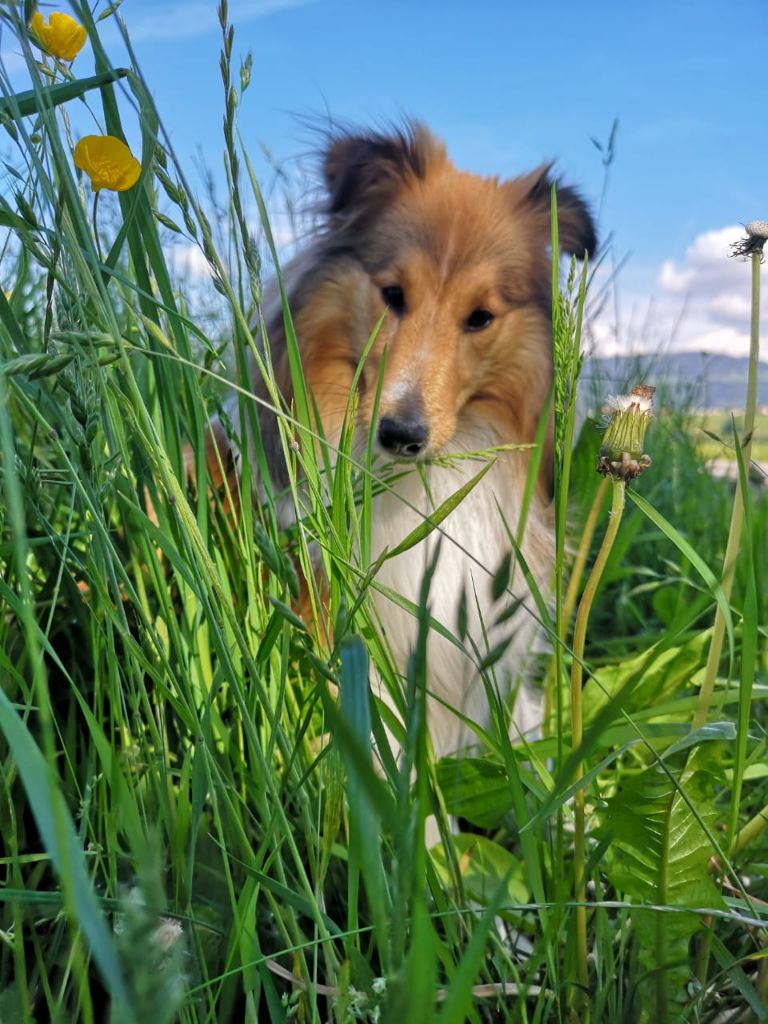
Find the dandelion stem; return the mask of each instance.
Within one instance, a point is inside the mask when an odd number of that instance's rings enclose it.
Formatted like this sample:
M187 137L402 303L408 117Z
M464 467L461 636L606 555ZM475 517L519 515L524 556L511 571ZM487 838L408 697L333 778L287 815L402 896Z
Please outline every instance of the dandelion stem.
M768 805L766 805L748 822L741 829L733 842L730 855L734 856L738 854L764 831L768 828Z
M563 606L563 621L567 627L571 620L583 578L587 560L590 552L594 535L603 506L608 488L608 479L603 479L600 483L582 528L581 537L571 570ZM558 660L553 657L548 670L544 688L546 693L545 726L546 734L550 736L553 725L554 707L554 690Z
M566 622L570 621L575 605L595 531L605 500L609 482L604 478L599 485L583 527L582 536L577 550L567 588L564 606L564 617Z
M749 369L744 421L744 442L743 449L745 465L749 466L751 458L752 440L755 419L759 357L760 252L754 250L751 254L752 268L752 294ZM702 727L707 720L721 657L725 630L725 621L719 605L716 611L712 639L709 650L705 673L692 726L693 730ZM726 598L730 598L736 563L739 551L744 518L744 496L738 486L735 495L724 561L721 585Z
M625 502L625 480L612 478L612 502L607 529L593 566L586 582L576 616L572 649L573 653L571 672L571 713L573 749L578 752L583 740L583 710L582 706L583 660L587 625L592 605L609 556L619 529ZM574 838L574 887L577 952L577 964L579 983L587 989L589 981L588 964L586 901L586 876L585 795L583 789L579 789L574 798L575 833ZM583 777L583 763L579 760L574 774L576 782Z

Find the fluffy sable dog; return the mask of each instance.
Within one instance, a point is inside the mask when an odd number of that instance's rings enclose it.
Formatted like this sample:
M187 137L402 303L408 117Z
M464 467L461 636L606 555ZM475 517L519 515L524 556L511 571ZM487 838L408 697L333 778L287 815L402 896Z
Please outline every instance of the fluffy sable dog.
M423 125L410 124L393 133L339 133L330 138L322 158L327 200L322 228L283 272L305 378L330 445L338 442L354 374L376 324L384 319L359 377L356 432L363 445L372 430L378 455L404 469L391 489L374 497L371 553L390 550L479 471L473 458L438 459L502 446L531 445L546 406L552 377L550 166L505 182L456 170L442 145ZM505 597L509 614L492 598L491 581L517 532L531 449L502 450L482 480L421 545L382 563L377 582L416 603L428 554L442 533L441 550L430 593L431 616L455 633L460 596L466 592L468 631L475 652L467 653L435 631L428 646L429 730L437 756L462 750L477 740L469 722L488 726L490 705L476 665L491 645L512 638L494 674L503 691L517 693L512 718L514 736L536 728L541 718L540 699L524 672L535 635L534 601L518 568ZM521 550L538 584L546 593L552 568L554 545L550 516L551 440L548 436L536 490L526 517ZM572 188L558 187L559 238L563 251L581 256L596 249L595 229L586 205ZM399 670L404 671L416 634L415 618L383 594L373 592L379 622ZM293 397L282 307L276 288L262 310L276 379L287 403ZM274 412L258 407L260 443L275 489L287 484L284 448ZM233 445L219 423L213 425L212 460L224 467ZM267 399L264 381L253 365L253 392ZM260 465L253 437L249 439L251 466ZM230 417L241 436L237 407L231 403Z

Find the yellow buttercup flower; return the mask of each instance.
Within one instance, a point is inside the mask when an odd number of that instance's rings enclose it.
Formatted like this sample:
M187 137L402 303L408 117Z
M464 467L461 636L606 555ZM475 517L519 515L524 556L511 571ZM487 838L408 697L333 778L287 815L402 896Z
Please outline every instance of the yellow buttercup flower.
M57 12L50 15L48 25L40 12L36 12L31 19L30 28L32 33L43 47L54 56L65 61L72 61L80 51L86 42L87 34L86 29L73 18L66 14Z
M104 189L121 192L131 188L139 178L141 171L141 164L132 154L128 146L116 137L88 135L82 138L77 144L74 151L75 165L89 175L94 192Z

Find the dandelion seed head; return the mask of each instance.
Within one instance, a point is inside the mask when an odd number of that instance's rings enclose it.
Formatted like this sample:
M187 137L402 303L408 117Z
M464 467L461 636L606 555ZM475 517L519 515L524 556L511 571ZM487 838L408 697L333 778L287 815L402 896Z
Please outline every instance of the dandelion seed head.
M746 236L731 245L731 256L738 258L747 258L756 253L762 262L765 243L768 239L768 220L752 220L745 225Z
M747 223L746 228L747 234L753 237L761 238L764 240L768 240L768 220L754 220Z
M638 412L645 415L652 415L653 398L642 395L629 394L616 396L610 395L606 398L606 405L608 413L624 413L628 412L634 408Z

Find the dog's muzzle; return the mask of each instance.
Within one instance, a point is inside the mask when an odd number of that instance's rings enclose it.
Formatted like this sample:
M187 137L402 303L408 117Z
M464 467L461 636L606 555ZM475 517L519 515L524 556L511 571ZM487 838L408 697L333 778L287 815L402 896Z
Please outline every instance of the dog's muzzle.
M383 417L379 422L378 431L378 441L382 449L391 455L396 457L414 459L423 454L427 447L429 432L425 424L420 419Z

